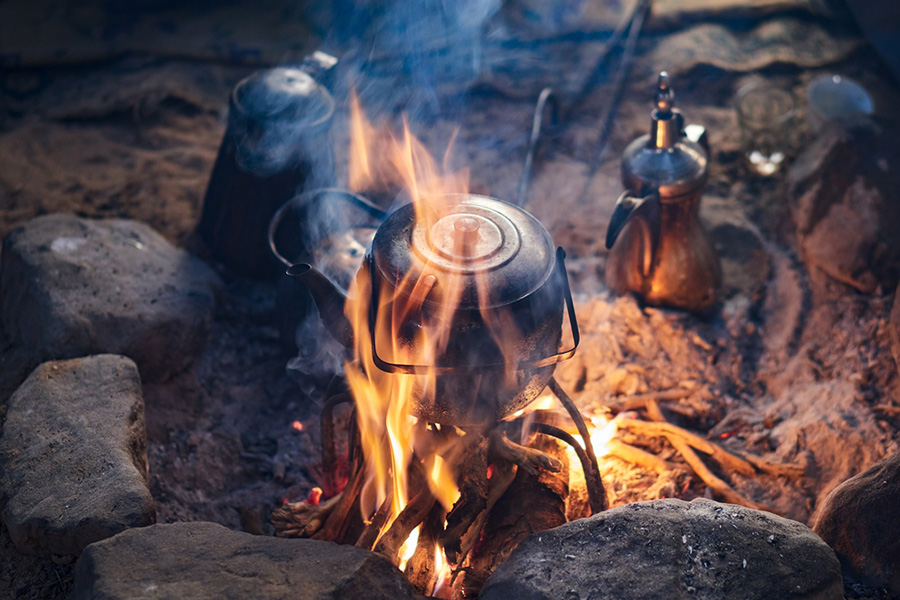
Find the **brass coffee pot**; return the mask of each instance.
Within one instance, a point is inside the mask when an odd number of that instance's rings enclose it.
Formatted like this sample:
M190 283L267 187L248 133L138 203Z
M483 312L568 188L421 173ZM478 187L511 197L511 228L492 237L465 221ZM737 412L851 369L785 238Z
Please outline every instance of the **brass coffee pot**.
M674 94L670 87L667 73L663 71L659 76L649 133L634 140L624 151L621 164L624 191L618 199L607 230L606 245L610 250L606 270L607 285L618 294L635 293L648 304L668 306L703 313L714 307L721 282L721 267L708 235L699 221L700 197L708 176L708 143L705 129L699 125L684 125L683 115L674 108Z

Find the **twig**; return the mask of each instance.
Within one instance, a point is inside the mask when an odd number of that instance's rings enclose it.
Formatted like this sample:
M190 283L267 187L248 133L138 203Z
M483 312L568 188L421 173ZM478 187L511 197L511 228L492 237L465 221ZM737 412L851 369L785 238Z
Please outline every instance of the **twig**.
M491 458L497 457L519 466L529 473L536 475L539 469L547 470L556 473L560 471L562 467L561 463L557 460L536 449L520 445L508 439L501 431L494 429L489 434Z
M635 447L616 439L612 439L607 444L608 455L617 457L622 460L645 468L661 474L674 470L675 466L669 463L655 455Z
M588 477L591 468L591 461L586 450L580 445L574 437L567 432L555 426L535 421L532 425L533 431L554 437L568 444L576 453L580 461L585 478L592 515L608 508L608 501L602 483L597 487L597 479Z
M650 422L633 419L624 418L618 420L619 426L653 436L677 437L696 449L710 456L720 464L748 477L756 475L756 471L750 463L743 459L729 453L710 441L666 421ZM648 400L648 405L655 405L658 411L658 405L652 400Z
M607 406L611 409L621 412L646 408L647 402L653 400L664 402L679 400L685 398L696 390L682 387L665 390L629 396L617 399L619 401L609 403Z
M310 537L319 531L325 521L342 499L342 493L316 505L303 501L286 504L273 510L271 520L278 537Z
M759 510L774 512L771 508L744 497L723 480L714 475L696 453L687 440L678 433L680 429L664 421L664 417L657 403L651 400L648 404L648 414L650 418L661 419L656 425L667 425L671 427L664 428L666 438L700 479L716 494L727 502Z
M741 458L752 464L758 470L774 476L784 476L797 478L802 477L805 473L805 469L802 465L775 463L751 454L740 454Z
M585 470L586 481L593 479L588 485L588 489L604 490L597 459L586 424L576 405L558 383L555 377L551 377L548 384L552 392L559 400L569 414L582 438L587 455L590 468ZM605 490L598 498L589 493L592 512L595 513L605 510L608 506Z

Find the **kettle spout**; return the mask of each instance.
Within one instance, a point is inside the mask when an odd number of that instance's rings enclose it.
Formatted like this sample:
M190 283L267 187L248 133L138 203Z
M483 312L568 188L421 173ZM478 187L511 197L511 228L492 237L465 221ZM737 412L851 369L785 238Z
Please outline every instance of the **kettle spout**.
M291 266L287 269L286 274L299 280L309 291L318 309L320 317L328 330L337 341L348 348L353 348L353 333L351 323L344 314L345 294L325 275L307 263L299 263Z

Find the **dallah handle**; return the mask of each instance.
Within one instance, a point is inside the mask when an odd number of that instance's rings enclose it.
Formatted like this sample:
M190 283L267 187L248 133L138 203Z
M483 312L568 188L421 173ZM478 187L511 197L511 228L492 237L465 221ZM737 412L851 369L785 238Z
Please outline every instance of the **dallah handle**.
M611 249L622 230L629 222L634 221L641 227L641 231L644 238L642 264L642 272L645 277L649 275L659 241L661 222L661 206L658 193L654 192L642 198L633 197L627 190L618 197L608 228L606 239L606 248Z
M442 374L462 372L475 372L488 371L508 366L505 362L501 362L471 366L453 366L419 365L389 362L384 360L379 356L376 344L375 325L377 321L378 306L377 301L380 285L375 275L374 260L370 255L368 265L372 282L371 287L372 292L369 310L369 326L372 349L373 361L378 368L384 372L408 374L433 373ZM557 265L562 274L564 286L564 293L568 317L573 339L573 345L569 348L543 358L518 363L519 368L537 368L549 366L570 359L574 354L580 342L580 336L571 292L565 264L565 250L561 247L557 247Z

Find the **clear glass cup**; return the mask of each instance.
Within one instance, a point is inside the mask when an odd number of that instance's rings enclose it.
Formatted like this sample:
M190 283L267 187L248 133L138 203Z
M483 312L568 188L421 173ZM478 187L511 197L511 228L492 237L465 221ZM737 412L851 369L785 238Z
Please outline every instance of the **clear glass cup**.
M741 134L742 151L749 168L756 173L765 176L775 175L783 166L788 148L790 130L796 110L795 98L790 92L765 84L754 83L740 89L737 94L735 103Z

